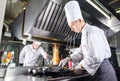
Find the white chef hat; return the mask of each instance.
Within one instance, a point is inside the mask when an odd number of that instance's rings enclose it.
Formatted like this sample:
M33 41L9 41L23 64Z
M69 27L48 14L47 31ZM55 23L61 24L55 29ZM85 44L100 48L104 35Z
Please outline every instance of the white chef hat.
M78 19L79 17L82 21L83 19L80 7L78 2L76 1L70 1L66 3L64 9L65 7L65 12L67 19L68 23L69 23Z
M35 44L40 45L41 45L41 42L39 41L34 41Z

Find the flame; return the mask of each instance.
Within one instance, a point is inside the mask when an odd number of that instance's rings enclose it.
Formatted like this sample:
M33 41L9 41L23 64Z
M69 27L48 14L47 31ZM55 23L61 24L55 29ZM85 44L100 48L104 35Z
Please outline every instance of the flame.
M60 60L59 55L59 46L55 43L54 42L53 49L53 56L52 61L53 59L53 65L58 65Z
M11 52L8 52L7 57L9 59L11 59L12 55Z

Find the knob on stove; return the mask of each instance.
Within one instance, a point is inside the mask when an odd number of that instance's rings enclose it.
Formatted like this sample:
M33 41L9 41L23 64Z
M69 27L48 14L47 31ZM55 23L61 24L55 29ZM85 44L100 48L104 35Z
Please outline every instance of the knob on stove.
M35 69L33 69L29 68L28 71L28 73L31 73L36 74L37 70Z
M30 67L28 70L28 73L32 73L32 69Z
M36 74L37 72L36 68L35 70L34 68L32 71L33 74Z
M42 68L43 73L44 73L50 69L47 67L43 67L43 70Z

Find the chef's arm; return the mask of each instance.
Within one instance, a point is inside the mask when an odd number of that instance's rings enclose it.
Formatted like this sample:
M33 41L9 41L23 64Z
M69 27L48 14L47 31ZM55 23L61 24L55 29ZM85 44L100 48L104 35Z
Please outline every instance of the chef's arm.
M46 53L42 47L41 49L41 56L42 54L43 58L45 58L45 59L49 57L49 54Z
M19 58L19 64L22 65L24 61L25 53L25 49L23 48L20 53Z
M81 51L81 47L78 48L73 52L74 53L70 55L70 57L74 63L79 62L83 59L83 56Z

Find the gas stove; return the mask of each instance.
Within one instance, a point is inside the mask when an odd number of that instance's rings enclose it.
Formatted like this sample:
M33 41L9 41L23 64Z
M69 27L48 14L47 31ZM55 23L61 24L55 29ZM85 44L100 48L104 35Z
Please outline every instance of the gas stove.
M51 81L56 80L54 81L59 80L61 80L71 78L76 78L74 77L78 78L76 77L86 76L87 73L84 71L78 74L76 74L71 70L67 68L63 68L56 66L52 66L48 67L46 66L44 67L40 67L29 69L28 68L28 73L29 71L30 75L40 77L44 77L48 78L48 81L53 80Z

